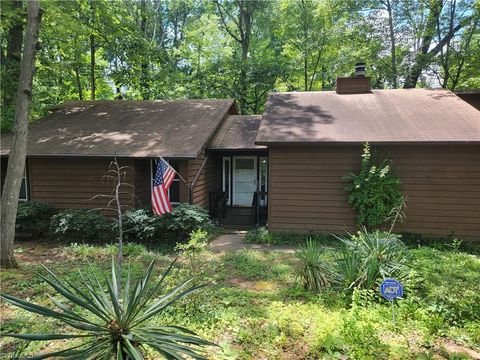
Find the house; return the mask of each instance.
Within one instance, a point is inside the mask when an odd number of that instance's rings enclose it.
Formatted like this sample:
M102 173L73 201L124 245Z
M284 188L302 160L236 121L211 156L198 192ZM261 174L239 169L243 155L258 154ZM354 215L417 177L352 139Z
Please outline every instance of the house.
M266 222L271 230L281 232L340 232L355 225L355 215L347 201L343 176L359 169L362 144L367 140L383 156L391 157L407 198L407 222L398 226L398 231L413 232L431 236L454 235L463 239L480 239L480 112L466 101L479 101L475 94L464 100L449 91L420 89L400 90L370 90L369 77L338 78L337 90L330 92L271 93L263 116L238 115L234 100L108 101L79 101L67 102L52 110L50 114L32 124L29 131L26 168L21 197L51 203L60 209L72 207L94 208L102 205L101 199L90 200L94 196L109 190L102 182L102 175L115 156L122 165L128 165L135 170L128 173L127 181L135 185L136 200L129 200L132 207L149 207L154 162L161 156L168 160L186 182L177 177L171 187L169 196L172 203L189 202L209 209L210 213L230 225L243 226ZM7 162L11 135L1 136L2 186Z

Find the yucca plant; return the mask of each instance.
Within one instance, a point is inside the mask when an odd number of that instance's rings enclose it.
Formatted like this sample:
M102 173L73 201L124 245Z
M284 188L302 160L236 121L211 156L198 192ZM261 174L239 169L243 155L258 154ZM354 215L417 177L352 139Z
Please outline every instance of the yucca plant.
M356 236L349 235L349 238L337 237L344 245L340 256L337 260L338 273L342 276L345 285L350 288L364 288L369 289L373 288L380 279L391 277L401 277L404 275L405 265L407 258L407 249L398 236L389 232L378 231L378 230L370 232L363 226Z
M324 250L317 242L310 238L306 240L306 244L299 247L295 252L297 257L301 262L301 266L299 274L303 287L307 290L314 292L319 292L324 288L330 286L335 281L332 270L322 261L321 256L323 254Z
M116 268L112 258L111 279L107 278L104 286L93 272L85 275L80 272L81 284L73 284L66 280L61 280L52 272L45 268L50 276L38 275L67 301L63 303L52 297L51 298L57 309L52 309L25 301L10 295L1 293L1 298L13 305L43 316L56 319L76 330L71 334L3 334L1 335L32 341L47 341L63 339L80 339L82 343L63 350L35 356L29 359L44 359L52 357L67 359L96 359L137 360L144 359L146 346L151 348L166 359L182 359L186 357L196 359L205 359L201 352L202 347L215 344L199 337L191 331L183 327L171 325L157 326L149 324L149 320L165 311L176 301L203 287L205 285L192 285L193 277L160 296L160 292L165 290L165 280L172 270L175 261L166 269L155 284L149 287L154 267L154 260L150 263L143 277L136 282L135 286L131 289L130 270L126 273L126 281L122 290L118 289Z

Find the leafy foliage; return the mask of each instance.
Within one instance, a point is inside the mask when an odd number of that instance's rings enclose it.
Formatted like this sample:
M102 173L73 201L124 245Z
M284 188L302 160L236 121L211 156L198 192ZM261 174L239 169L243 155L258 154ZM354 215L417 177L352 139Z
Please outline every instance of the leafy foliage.
M213 228L213 224L205 210L195 205L184 204L180 204L173 208L172 213L167 213L160 217L156 215L149 209L136 209L125 212L122 219L125 231L125 237L127 241L143 242L148 244L153 245L159 242L168 242L175 243L185 241L189 239L191 233L196 230L206 230L207 232Z
M81 209L67 209L51 217L50 232L57 240L75 242L81 242L90 241L94 242L99 241L107 241L112 235L112 226L101 212L95 210Z
M133 209L125 212L122 218L125 240L132 242L132 241L150 244L162 238L162 226L163 224L161 218L153 214L150 209Z
M206 230L210 230L213 228L213 224L209 217L208 212L199 206L182 203L175 207L173 209L171 213L167 213L161 217L162 223L162 228L166 235L171 240L175 242L183 241L187 240L192 232L198 229Z
M243 240L246 243L271 244L274 243L272 234L269 231L266 227L260 226L248 231Z
M178 243L175 248L175 250L180 252L190 260L190 264L192 272L196 272L197 269L196 264L198 255L205 251L208 245L209 235L207 231L201 229L197 229L190 234L190 238L188 242L184 243Z
M199 253L205 250L208 244L209 236L207 230L197 229L190 234L190 238L188 242L184 243L177 244L175 248L176 250L181 252L185 254L190 254L194 255Z
M69 334L20 334L8 333L2 335L32 341L47 341L66 339L83 339L82 343L66 349L36 356L30 359L43 359L53 357L69 359L103 358L108 359L144 359L146 345L167 359L183 359L187 356L197 359L206 359L198 351L197 347L205 346L214 344L199 337L188 329L173 325L153 326L148 323L153 317L166 311L177 301L203 287L202 285L191 286L193 278L189 279L158 298L159 291L164 289L164 280L171 272L175 261L168 267L153 287L149 287L153 272L154 260L150 263L143 277L130 289L130 272L128 272L124 290L118 289L116 270L112 258L111 279L106 278L107 292L94 274L80 275L82 288L66 280L62 280L45 268L50 276L38 275L67 301L67 303L51 298L57 309L54 310L2 293L1 298L13 305L48 318L56 319L80 332ZM81 313L79 309L84 310L88 315Z
M301 267L299 273L302 285L305 289L317 293L326 287L331 286L333 279L333 275L330 267L326 265L322 257L324 250L318 243L311 239L308 239L305 245L300 246L295 252L296 256L301 262Z
M460 0L453 2L435 2L435 6L423 1L405 3L391 1L391 17L386 10L386 1L281 0L257 2L165 0L161 2L125 0L121 2L97 0L93 3L85 0L67 1L43 0L44 13L40 35L42 46L38 55L36 78L33 85L33 118L46 114L49 107L67 100L108 99L232 98L238 99L242 113L262 113L267 95L270 91L329 90L334 89L336 76L351 76L355 62L366 61L373 88L401 87L417 68L421 73L411 85L446 87L450 89L478 88L480 56L479 23L480 14L474 0ZM2 121L2 131L10 129L13 110L13 98L16 90L19 55L10 51L18 36L13 29L26 23L24 6L11 6L19 2L1 1L2 67ZM432 52L435 46L418 46L438 43L450 33L454 33L441 49ZM91 39L94 45L94 66L91 61ZM389 32L389 18L393 19L393 36ZM92 87L92 73L96 83Z
M50 219L55 213L55 208L50 204L33 201L27 201L25 202L19 202L16 220L16 232L23 234L30 234L35 238L45 235L48 235L50 226Z
M416 250L416 255L411 262L411 272L404 284L411 297L412 307L416 304L423 303L427 306L429 312L433 318L437 318L441 324L446 323L461 327L468 321L480 322L480 313L478 309L480 298L479 292L464 286L472 281L478 280L478 274L480 270L480 263L478 257L464 253L425 247ZM480 332L478 338L480 341Z
M393 234L376 230L371 233L364 228L351 238L337 237L344 244L336 262L337 270L343 284L347 288L360 288L371 289L377 286L379 281L385 278L392 277L403 279L406 273L405 265L407 261L407 249L401 241L398 235Z
M334 244L338 242L334 235L326 234L311 234L307 236L305 234L288 232L289 233L273 232L269 231L267 227L260 226L262 227L256 227L248 231L243 240L244 243L251 244L285 245L300 245L305 244L308 239L313 239L318 243L324 245Z
M399 206L403 201L403 197L400 188L400 180L392 174L391 161L385 160L378 164L374 157L371 153L369 144L365 142L362 157L361 168L358 174L353 173L343 178L350 182L345 189L349 192L348 200L357 214L357 223L372 229L377 228L385 223L390 217L393 209Z
M408 246L413 247L426 246L440 250L452 250L461 251L473 254L480 254L480 241L463 241L458 239L453 236L441 237L427 237L423 235L414 233L401 233L401 237L403 242Z

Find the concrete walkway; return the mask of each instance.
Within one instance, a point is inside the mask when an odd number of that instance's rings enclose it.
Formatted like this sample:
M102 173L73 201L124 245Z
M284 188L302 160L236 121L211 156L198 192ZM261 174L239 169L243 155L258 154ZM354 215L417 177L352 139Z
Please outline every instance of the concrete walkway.
M243 239L245 235L245 232L236 232L229 234L224 234L220 235L214 239L210 245L211 250L218 253L248 249L262 250L271 251L275 251L285 253L294 253L295 249L293 246L283 245L250 244L243 243Z

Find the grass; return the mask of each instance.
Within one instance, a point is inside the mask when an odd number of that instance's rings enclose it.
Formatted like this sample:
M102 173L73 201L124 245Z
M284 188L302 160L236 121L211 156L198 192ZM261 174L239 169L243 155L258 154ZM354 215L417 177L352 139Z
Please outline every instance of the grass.
M391 307L374 292L364 291L354 293L326 291L316 296L303 290L296 278L298 263L294 255L267 251L246 250L222 254L204 253L198 256L197 274L204 281L211 281L212 285L179 304L162 317L155 320L159 323L183 325L216 342L221 347L209 349L208 357L214 359L337 359L345 356L351 359L428 359L433 358L462 359L458 351L480 351L480 294L477 289L480 271L480 257L458 251L420 247L410 251L411 276L405 283L405 298L396 305L397 322L394 327L391 321ZM21 268L1 271L1 291L45 304L51 303L47 296L51 291L35 275L43 263L60 275L74 281L79 277L77 269L89 267L98 274L108 271L111 257L115 250L112 246L95 247L86 245L52 247L31 243L27 245L21 244L17 254ZM3 331L30 332L59 332L58 325L2 303L0 315ZM148 251L141 245L128 245L126 261L138 277L153 257L157 258L157 271L171 261L169 255ZM29 343L23 354L31 354L66 346L63 342L51 343ZM0 353L10 354L20 347L20 341L4 338L0 342ZM171 281L177 282L190 275L191 270L187 261L181 261ZM327 253L324 261L331 261Z

